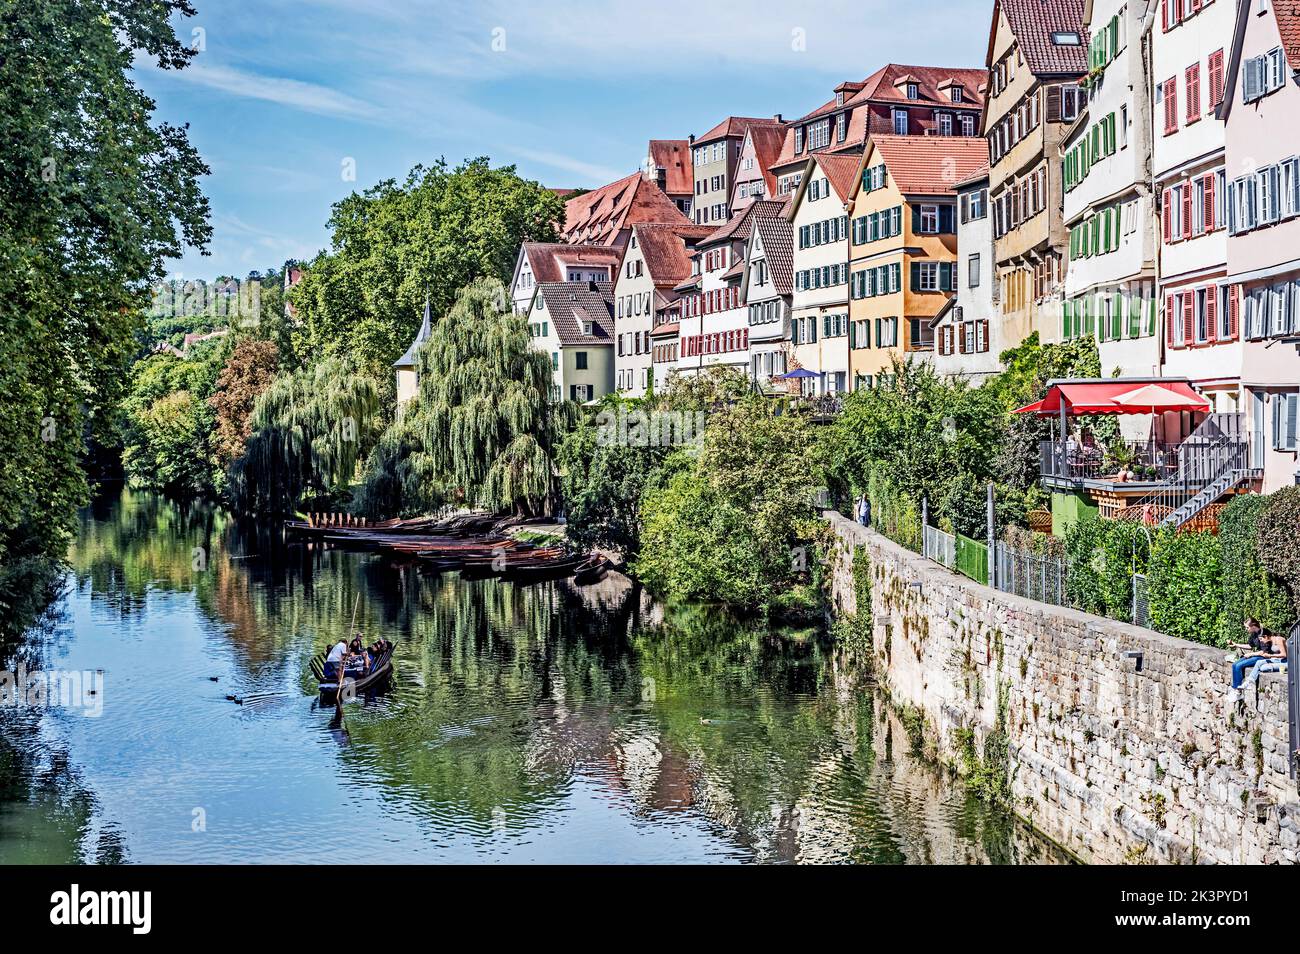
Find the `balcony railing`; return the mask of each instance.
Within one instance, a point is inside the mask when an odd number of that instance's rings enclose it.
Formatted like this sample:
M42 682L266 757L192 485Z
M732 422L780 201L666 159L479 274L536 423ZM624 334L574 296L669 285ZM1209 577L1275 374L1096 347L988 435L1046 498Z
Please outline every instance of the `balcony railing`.
M1126 441L1113 443L1104 448L1068 442L1040 441L1040 473L1043 478L1069 482L1094 481L1122 481L1164 483L1181 469L1181 454L1185 445L1153 441Z

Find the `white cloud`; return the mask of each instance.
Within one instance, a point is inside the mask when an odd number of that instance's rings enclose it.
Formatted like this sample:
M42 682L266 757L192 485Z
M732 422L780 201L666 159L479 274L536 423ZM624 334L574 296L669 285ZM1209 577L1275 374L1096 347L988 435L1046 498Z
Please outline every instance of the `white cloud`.
M548 151L521 147L514 147L512 151L524 158L548 167L572 173L585 180L587 184L604 184L624 177L636 170L630 169L620 171L611 167L586 162L576 158Z
M168 72L172 76L185 82L218 90L236 96L267 101L317 114L349 118L366 118L375 115L375 107L354 97L322 85L288 78L269 76L206 63L199 60L180 70Z

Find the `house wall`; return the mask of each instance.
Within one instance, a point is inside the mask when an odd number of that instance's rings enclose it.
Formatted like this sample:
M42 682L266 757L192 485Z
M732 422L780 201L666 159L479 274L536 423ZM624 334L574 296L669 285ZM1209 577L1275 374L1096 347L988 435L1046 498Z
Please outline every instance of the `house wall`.
M817 341L794 346L794 356L800 367L824 374L843 373L847 379L849 361L847 336L839 335L828 338L823 335L824 315L849 313L847 270L849 245L848 238L801 249L799 239L801 227L845 215L842 203L831 188L819 166L814 161L805 177L803 197L795 208L792 222L794 233L793 269L796 276L803 270L834 265L844 266L846 280L840 284L814 289L799 289L797 280L792 297L792 316L795 320L814 319L817 329ZM813 201L808 201L807 190L814 180L820 180L827 191L826 197ZM826 388L825 379L819 379L803 386L822 394Z
M790 297L778 294L770 272L766 273L764 281L759 282L760 264L767 260L760 233L755 228L747 247L747 276L743 286L742 299L745 303L749 332L749 372L752 381L761 384L767 383L771 376L781 374L790 369ZM780 316L776 321L754 322L754 308L774 301L779 303L776 307Z
M557 375L562 397L568 400L572 385L590 385L592 389L592 399L598 399L614 390L614 349L612 345L587 345L564 346L560 349L561 367ZM587 368L578 369L578 355L586 353Z
M718 205L727 206L730 200L731 189L740 143L739 137L726 137L709 143L693 143L693 173L696 186L693 204L692 219L698 224L722 225L730 216L725 213L718 217L714 215L714 207ZM715 176L722 176L720 187L715 189L711 185Z
M868 621L872 671L897 706L912 714L925 750L964 775L979 767L987 780L1004 781L1013 811L1088 863L1295 863L1300 836L1300 800L1289 772L1286 678L1266 673L1238 709L1223 690L1231 677L1222 649L1179 640L1143 628L1005 594L956 574L830 511L826 517L836 535L831 576L833 611ZM855 579L855 549L859 579L865 575L870 590L860 590ZM1141 652L1142 669L1127 654Z
M950 310L943 324L954 326L955 341L962 335L961 323L985 320L989 322L989 343L986 351L962 353L958 347L951 356L938 353L938 328L936 328L936 348L932 359L937 372L947 376L965 375L976 382L1000 370L999 356L1003 351L1021 342L1006 339L1005 330L999 318L995 296L996 280L993 239L987 199L987 180L981 180L958 190L958 279L957 304L961 309L961 322L957 320L955 312ZM962 196L969 202L972 194L984 192L984 215L962 220L960 213ZM970 285L970 261L978 255L980 266L977 286Z
M649 333L653 325L653 317L656 304L656 289L634 231L625 252L614 289L615 369L615 388L629 397L642 397L645 392L652 360Z
M397 369L396 374L396 400L399 407L416 396L418 392L417 375L414 369Z

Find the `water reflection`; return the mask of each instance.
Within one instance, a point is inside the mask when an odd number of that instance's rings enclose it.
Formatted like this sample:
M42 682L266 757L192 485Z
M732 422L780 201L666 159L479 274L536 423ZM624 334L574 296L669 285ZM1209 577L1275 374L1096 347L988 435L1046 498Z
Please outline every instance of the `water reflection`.
M106 669L104 717L48 712L23 734L0 722L11 752L39 767L58 751L65 770L28 768L24 785L0 788L0 861L14 858L19 828L46 826L25 853L55 860L207 861L315 860L322 844L346 842L351 861L492 861L1033 862L1061 860L1017 825L968 798L960 786L910 756L900 729L878 697L840 672L819 633L775 633L704 607L663 610L614 580L578 591L563 583L529 586L422 575L417 564L281 541L276 531L242 524L217 510L126 492L88 508L72 557L73 577L62 620L39 642L60 667ZM360 626L397 642L397 671L389 691L348 706L341 725L314 704L307 664L312 652L346 631L355 596L360 595Z

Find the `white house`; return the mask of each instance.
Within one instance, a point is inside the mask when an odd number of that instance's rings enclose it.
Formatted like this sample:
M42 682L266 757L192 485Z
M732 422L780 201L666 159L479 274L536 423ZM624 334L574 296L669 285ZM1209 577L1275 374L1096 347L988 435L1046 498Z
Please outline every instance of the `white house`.
M958 195L957 236L958 253L957 272L957 294L932 321L935 345L931 359L937 372L948 377L963 376L976 383L1000 370L999 356L1004 348L1002 322L998 320L996 271L988 195L989 172L987 165L954 187Z

